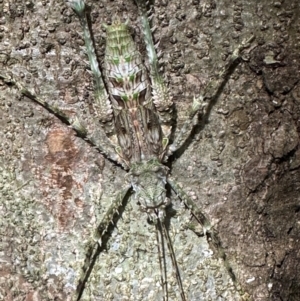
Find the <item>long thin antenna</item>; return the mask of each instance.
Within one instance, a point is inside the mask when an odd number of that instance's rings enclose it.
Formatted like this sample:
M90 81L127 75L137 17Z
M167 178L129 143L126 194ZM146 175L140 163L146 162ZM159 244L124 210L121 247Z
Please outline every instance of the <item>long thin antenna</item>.
M164 296L163 301L168 301L168 291L167 274L166 261L164 243L164 237L162 231L162 226L161 228L162 223L158 217L158 221L155 226L156 230L157 243L159 258L159 262L161 273L161 281L163 289L163 292Z
M185 296L181 278L175 255L175 254L171 239L168 232L164 222L159 221L166 239L173 267L175 271L177 283L179 287L182 301L186 301L187 300Z

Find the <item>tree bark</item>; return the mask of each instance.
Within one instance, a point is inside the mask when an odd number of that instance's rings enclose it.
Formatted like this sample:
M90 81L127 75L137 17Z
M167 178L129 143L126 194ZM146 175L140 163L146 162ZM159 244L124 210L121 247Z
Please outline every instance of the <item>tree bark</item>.
M210 110L207 120L198 127L184 149L173 158L171 173L209 218L217 230L228 261L236 278L239 293L238 298L226 279L223 289L229 293L211 300L247 299L258 301L300 301L299 232L300 149L299 144L300 113L299 56L300 40L299 1L197 0L154 1L152 24L156 26L155 39L160 41L158 48L162 53L162 71L176 106L177 122L175 128L175 135L183 124L194 96L200 94L210 81L214 81L230 55L239 44L253 34L255 39ZM107 160L56 117L26 97L22 97L19 89L2 81L0 87L1 140L0 159L1 192L0 205L0 300L71 300L77 287L86 254L86 246L107 208L124 182L125 171ZM5 0L0 3L0 74L9 71L25 86L43 99L72 115L78 115L91 131L98 128L89 109L89 102L93 99L92 82L83 48L80 24L71 10L63 1L13 1ZM102 278L109 279L103 296L99 297L99 288L90 286L83 300L115 300L111 294L115 287L109 287L119 282L120 296L128 296L128 300L162 300L145 289L145 295L133 294L142 284L131 285L122 291L127 275L123 274L116 281L108 274L125 258L137 258L134 270L136 274L143 270L145 262L156 261L156 255L152 258L136 241L138 228L153 231L132 200L125 214L111 230L108 250L95 265ZM91 1L91 21L100 63L103 58L105 38L104 23L110 23L115 15L128 20L140 52L145 56L137 9L133 1L104 1ZM123 253L120 245L117 253L113 251L120 238L127 230L132 232ZM187 229L187 240L195 245L206 246L202 236L198 238ZM188 267L199 264L198 254L185 257ZM222 260L214 258L218 270L223 276ZM213 271L206 260L209 268L202 267L204 275ZM99 274L92 274L91 283L97 283ZM182 240L175 247L179 258ZM151 238L145 233L145 247ZM199 295L204 300L209 295Z

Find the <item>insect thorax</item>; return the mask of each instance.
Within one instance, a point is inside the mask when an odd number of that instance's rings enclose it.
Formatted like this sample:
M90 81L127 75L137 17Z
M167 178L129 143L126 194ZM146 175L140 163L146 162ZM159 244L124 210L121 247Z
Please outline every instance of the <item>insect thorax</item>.
M164 209L170 202L166 195L166 187L168 172L168 168L155 159L151 160L133 164L133 165L129 173L130 178L130 182L135 192L135 196L140 204L142 209L151 215L152 213L156 212L156 215L159 214L161 218L164 211Z

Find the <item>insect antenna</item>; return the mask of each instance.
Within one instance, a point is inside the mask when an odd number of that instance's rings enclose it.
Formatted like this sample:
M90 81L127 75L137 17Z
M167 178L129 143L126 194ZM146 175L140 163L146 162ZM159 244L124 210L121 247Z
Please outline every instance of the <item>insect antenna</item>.
M164 237L162 229L162 224L163 224L159 218L158 221L155 226L156 228L157 246L158 248L159 262L161 273L161 282L163 290L164 297L163 299L164 301L168 301L168 291L167 274L166 261L164 243Z
M161 279L164 295L164 301L168 301L168 289L167 272L165 247L165 241L166 241L170 255L171 260L174 271L175 271L177 283L179 288L182 301L186 301L186 299L178 266L172 242L166 225L164 220L163 220L158 217L155 225L156 227L156 234L157 238L159 258L159 262L161 273Z
M169 235L169 233L166 227L165 223L160 221L160 222L162 229L163 235L165 236L170 254L171 259L173 267L175 271L177 283L179 287L182 301L186 301L187 300L184 293L182 282L179 271L178 265L177 263L175 254L171 239Z

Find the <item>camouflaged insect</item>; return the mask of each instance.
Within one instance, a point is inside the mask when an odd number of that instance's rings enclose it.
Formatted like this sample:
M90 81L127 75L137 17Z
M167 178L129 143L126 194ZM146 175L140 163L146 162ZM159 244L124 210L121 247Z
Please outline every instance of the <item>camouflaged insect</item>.
M76 300L80 300L82 296L94 263L101 250L102 241L110 224L118 213L128 192L133 189L140 210L145 211L144 219L149 219L152 223L151 227L156 229L156 234L158 250L158 258L152 258L159 262L161 295L153 293L149 300L199 300L199 295L197 291L186 291L186 284L177 263L172 240L165 222L166 210L171 202L167 195L168 186L177 195L184 205L201 226L211 246L223 257L220 242L209 221L182 189L169 176L169 169L165 164L170 156L183 145L198 120L200 114L205 114L205 104L209 100L213 99L228 76L232 64L236 64L240 57L240 52L245 46L241 45L234 53L219 79L214 84L213 93L209 95L203 94L195 98L188 119L177 137L170 143L170 135L172 131L173 105L162 77L159 73L158 58L151 34L151 30L147 16L145 4L142 0L136 0L141 16L142 26L149 64L149 71L145 68L141 55L136 47L126 24L117 20L110 26L106 26L106 45L103 69L104 75L100 70L94 48L88 23L85 4L83 0L66 1L77 15L82 26L85 43L92 73L94 80L94 98L93 107L96 115L106 136L100 145L85 130L78 119L71 119L58 108L52 106L27 90L11 78L4 79L14 84L26 95L62 119L93 144L108 158L123 166L128 172L127 185L119 194L106 213L99 224L89 248L81 279L78 285ZM177 292L174 297L169 291L170 284L169 275L166 269L166 244L175 274ZM109 299L114 300L114 296L110 294Z

